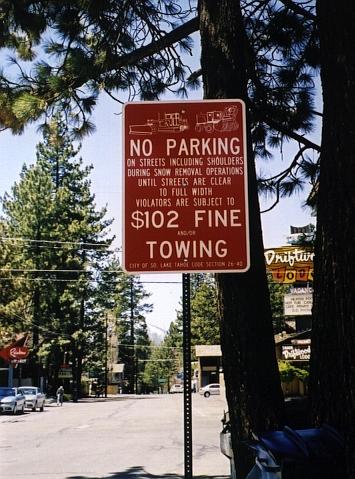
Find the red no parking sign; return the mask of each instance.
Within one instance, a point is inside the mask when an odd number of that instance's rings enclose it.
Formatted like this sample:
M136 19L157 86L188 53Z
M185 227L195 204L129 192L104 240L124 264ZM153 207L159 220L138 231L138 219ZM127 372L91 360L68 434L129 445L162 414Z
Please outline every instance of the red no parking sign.
M247 171L245 117L245 104L240 100L205 100L201 101L147 102L127 103L124 107L124 138L123 261L124 270L133 273L156 272L245 272L249 267L248 210L247 201Z

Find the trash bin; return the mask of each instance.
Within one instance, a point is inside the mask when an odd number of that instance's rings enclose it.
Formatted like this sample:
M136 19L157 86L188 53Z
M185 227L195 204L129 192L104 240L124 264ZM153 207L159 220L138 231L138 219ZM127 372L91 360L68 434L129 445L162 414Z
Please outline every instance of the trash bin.
M276 460L272 454L264 448L261 444L256 442L249 445L254 449L255 455L255 464L245 479L282 479L282 474L281 465L276 462Z
M280 465L282 474L282 479L338 479L343 477L344 461L344 441L340 434L333 428L326 424L319 428L303 429L295 430L286 426L282 431L274 431L263 433L255 437L256 441L268 452L275 458L276 463Z
M344 476L344 441L340 434L333 428L327 425L318 428L294 430L286 426L283 430L266 432L254 436L254 440L246 443L253 452L255 457L255 464L247 475L245 479L339 479ZM225 427L221 434L221 452L231 460L231 475L232 479L236 477L230 441L230 431ZM223 439L222 434L227 436Z

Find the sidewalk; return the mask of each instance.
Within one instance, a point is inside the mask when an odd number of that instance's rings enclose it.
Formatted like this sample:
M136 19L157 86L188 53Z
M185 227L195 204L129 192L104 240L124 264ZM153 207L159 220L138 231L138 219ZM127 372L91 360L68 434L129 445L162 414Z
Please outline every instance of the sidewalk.
M108 394L107 397L86 396L79 399L75 402L71 399L67 401L64 400L64 404L73 403L73 404L88 403L106 402L119 401L123 401L131 399L134 399L138 400L142 399L146 399L146 396L142 395L126 394L122 394L112 395ZM56 397L47 397L45 402L45 406L56 406Z

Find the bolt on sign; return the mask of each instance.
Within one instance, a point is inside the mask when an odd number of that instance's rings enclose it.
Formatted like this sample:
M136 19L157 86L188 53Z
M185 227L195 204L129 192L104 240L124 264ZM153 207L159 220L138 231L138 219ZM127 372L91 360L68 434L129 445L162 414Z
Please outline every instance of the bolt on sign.
M202 101L134 102L125 104L123 112L124 143L123 206L123 268L130 273L159 272L195 272L202 271L225 272L245 272L249 267L249 256L245 106L241 100L206 100Z

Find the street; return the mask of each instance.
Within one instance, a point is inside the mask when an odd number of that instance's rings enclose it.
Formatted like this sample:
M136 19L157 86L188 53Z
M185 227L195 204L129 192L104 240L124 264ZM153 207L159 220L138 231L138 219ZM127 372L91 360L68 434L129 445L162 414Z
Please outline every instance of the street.
M77 403L65 402L62 408L52 405L46 407L44 412L28 412L19 416L0 415L0 465L1 477L7 478L60 479L87 479L92 478L121 479L142 478L140 479L180 478L184 476L183 411L183 394L174 395L120 396L96 399L92 398ZM229 461L220 453L219 442L219 433L221 429L221 420L226 404L222 396L212 396L207 399L195 393L193 399L193 470L195 478L214 478L229 477Z

